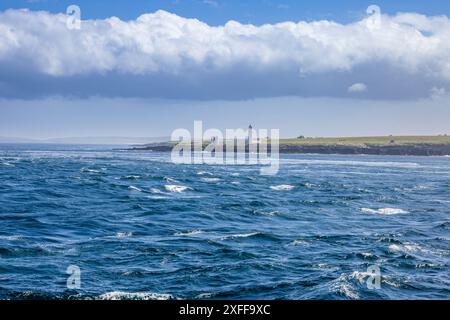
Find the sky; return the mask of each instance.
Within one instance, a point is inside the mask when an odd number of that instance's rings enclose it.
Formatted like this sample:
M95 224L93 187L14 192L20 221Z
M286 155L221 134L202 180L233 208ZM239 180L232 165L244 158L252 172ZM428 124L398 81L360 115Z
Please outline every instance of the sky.
M252 0L248 1L202 0L67 1L49 0L3 0L0 4L0 137L45 138L94 136L133 136L137 137L168 136L177 128L192 129L194 120L203 120L206 128L231 128L246 127L251 123L257 128L279 128L282 137L307 136L341 136L450 134L450 42L450 3L446 1L336 1ZM81 22L78 29L65 10L73 3L80 8Z

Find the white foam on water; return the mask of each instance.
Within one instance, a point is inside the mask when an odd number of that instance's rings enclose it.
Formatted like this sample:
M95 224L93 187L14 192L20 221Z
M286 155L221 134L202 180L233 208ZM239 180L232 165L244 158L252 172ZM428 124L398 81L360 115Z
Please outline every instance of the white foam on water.
M217 295L216 293L202 293L198 295L197 294L196 299L208 299L213 297Z
M307 246L310 244L306 241L302 240L295 240L291 242L291 245L296 246Z
M207 182L212 183L221 181L221 179L219 178L202 178L201 180L205 182Z
M181 193L187 190L192 190L192 188L186 186L176 185L165 185L165 189L170 192L179 193Z
M18 241L23 240L23 237L19 235L14 235L10 236L0 236L0 239L8 241Z
M155 200L163 199L167 199L168 197L160 195L150 195L152 196L147 196L144 198Z
M371 253L364 252L360 254L362 255L362 256L366 258L372 258L375 256Z
M177 236L191 236L201 234L204 232L200 230L193 230L193 231L182 233L184 232L178 232L173 235Z
M124 238L131 237L133 235L132 232L119 232L115 234L115 237L120 238Z
M350 275L342 275L337 279L331 282L330 289L335 292L351 299L359 299L359 295L355 289L349 281L350 279L356 277L352 274Z
M276 210L272 211L257 211L255 212L261 215L268 216L275 216L279 214L280 214L280 212Z
M201 171L197 172L197 175L210 175L210 176L214 174L211 173L206 171Z
M405 214L410 213L407 211L402 209L396 208L384 208L378 209L362 208L360 209L362 212L369 213L380 214L384 215L388 215Z
M169 294L165 294L149 292L130 292L115 291L111 292L108 292L101 295L96 299L103 300L168 300L173 299L173 296Z
M2 162L1 164L5 166L11 167L15 167L15 165L8 162Z
M221 240L237 239L240 238L246 238L258 235L259 234L261 234L258 232L253 232L255 233L239 234L231 235L222 237Z
M393 244L388 247L389 252L393 253L397 253L401 252L406 253L414 253L422 249L418 244L412 243L406 243L402 245L394 244Z
M101 171L99 170L86 168L82 168L81 170L82 172L95 173L101 173Z
M156 188L152 188L149 190L153 193L160 194L164 193L162 191Z
M273 190L279 191L284 190L289 191L287 190L291 190L295 188L295 186L289 185L279 185L275 186L271 186L269 187Z
M128 189L140 192L142 192L142 189L139 188L131 185L128 187Z
M137 175L131 175L124 177L127 179L131 179L136 180L141 178L141 176Z
M168 177L164 177L164 180L170 183L178 183L179 181L175 179Z

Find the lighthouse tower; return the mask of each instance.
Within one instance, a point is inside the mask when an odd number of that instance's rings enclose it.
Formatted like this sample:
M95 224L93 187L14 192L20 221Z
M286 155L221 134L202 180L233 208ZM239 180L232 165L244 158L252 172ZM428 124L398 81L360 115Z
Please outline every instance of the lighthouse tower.
M253 143L253 126L250 124L248 128L248 142L249 144Z

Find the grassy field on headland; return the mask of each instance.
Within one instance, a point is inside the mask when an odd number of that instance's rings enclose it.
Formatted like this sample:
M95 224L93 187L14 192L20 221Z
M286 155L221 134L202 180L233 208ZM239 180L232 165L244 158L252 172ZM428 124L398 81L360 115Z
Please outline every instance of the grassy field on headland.
M315 138L311 138L281 139L280 141L280 145L313 145L320 146L335 145L358 146L362 146L373 145L377 146L388 145L409 145L432 144L450 144L450 136L444 135L438 136L390 136L368 137L349 137L323 138L319 137Z
M354 137L316 138L302 137L290 139L280 139L279 144L279 153L286 153L309 154L356 154L379 155L444 156L450 155L450 136L441 135L439 136L391 136L369 137ZM150 144L139 146L135 146L130 150L139 151L155 151L170 152L177 142L166 142L168 143ZM224 141L224 152L228 143L234 146L234 141ZM212 141L203 141L203 148L207 147ZM185 143L194 149L190 142ZM271 142L266 142L270 146Z

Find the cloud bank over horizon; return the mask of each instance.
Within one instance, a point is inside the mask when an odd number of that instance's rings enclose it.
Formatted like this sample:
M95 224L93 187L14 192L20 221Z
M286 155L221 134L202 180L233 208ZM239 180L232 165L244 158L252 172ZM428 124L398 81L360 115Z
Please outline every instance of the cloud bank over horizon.
M332 21L290 22L257 26L231 21L222 26L212 26L195 19L188 19L163 11L142 15L135 20L123 21L116 17L100 20L83 20L79 31L67 28L67 15L48 12L10 9L0 13L0 98L33 99L49 96L65 96L83 98L96 96L200 100L236 100L288 96L311 97L357 98L382 100L397 99L419 99L450 91L450 19L444 16L431 17L412 13L400 13L394 16L382 15L374 22L371 17L348 24L340 24Z

